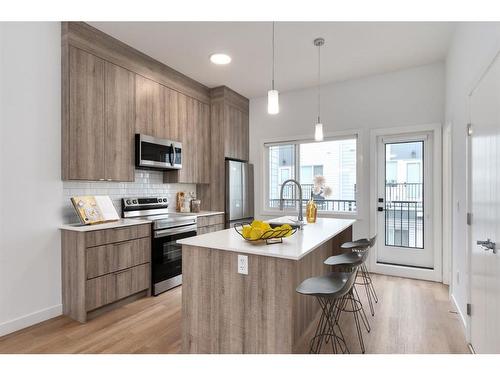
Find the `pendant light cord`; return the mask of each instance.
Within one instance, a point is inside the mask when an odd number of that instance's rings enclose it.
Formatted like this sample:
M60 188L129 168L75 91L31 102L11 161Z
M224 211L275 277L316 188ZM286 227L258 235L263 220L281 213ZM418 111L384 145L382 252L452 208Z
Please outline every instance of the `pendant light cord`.
M272 90L274 90L275 84L274 85L275 81L275 23L273 20L272 27Z
M318 48L318 78L317 76L318 82L318 123L320 123L321 104L320 99L321 92L320 83L321 62L321 56L320 52L321 48L321 45L319 45Z

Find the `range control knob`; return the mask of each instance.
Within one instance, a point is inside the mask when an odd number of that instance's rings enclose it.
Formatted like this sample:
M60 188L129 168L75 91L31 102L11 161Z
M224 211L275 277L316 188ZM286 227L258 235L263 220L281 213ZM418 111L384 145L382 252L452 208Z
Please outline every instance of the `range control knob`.
M133 204L137 204L137 200L134 199L133 202Z
M167 202L167 198L163 198L163 202Z
M126 204L129 205L131 204L131 201L130 200L126 200Z

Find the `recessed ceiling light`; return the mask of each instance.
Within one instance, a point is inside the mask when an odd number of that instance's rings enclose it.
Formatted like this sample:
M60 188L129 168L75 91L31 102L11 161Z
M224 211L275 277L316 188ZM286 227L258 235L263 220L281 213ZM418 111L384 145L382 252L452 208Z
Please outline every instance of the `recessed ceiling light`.
M220 65L225 65L230 63L231 62L231 58L229 55L221 53L215 53L211 55L210 56L210 61L215 64Z

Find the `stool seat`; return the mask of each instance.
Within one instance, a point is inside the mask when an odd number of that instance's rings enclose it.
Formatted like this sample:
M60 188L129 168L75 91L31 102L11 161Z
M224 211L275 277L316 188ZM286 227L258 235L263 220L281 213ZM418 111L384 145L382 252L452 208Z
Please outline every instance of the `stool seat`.
M365 261L366 257L365 252L351 252L353 253L348 253L331 256L324 261L324 264L332 266L337 265L353 266L353 267L361 265Z
M296 289L297 292L301 294L314 296L335 298L343 296L351 286L353 277L356 273L352 272L333 272L326 275L308 278L301 283Z
M366 239L360 239L355 241L347 242L343 243L340 247L344 249L356 249L368 247L370 246L370 240L365 238Z

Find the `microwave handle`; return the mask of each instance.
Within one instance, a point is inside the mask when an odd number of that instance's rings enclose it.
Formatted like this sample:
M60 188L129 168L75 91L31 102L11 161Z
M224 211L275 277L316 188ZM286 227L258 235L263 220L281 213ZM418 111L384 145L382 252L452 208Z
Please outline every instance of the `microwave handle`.
M174 144L172 142L171 147L173 152L173 157L170 162L172 166L174 166L176 159L176 153ZM171 156L172 154L172 153L170 154Z

